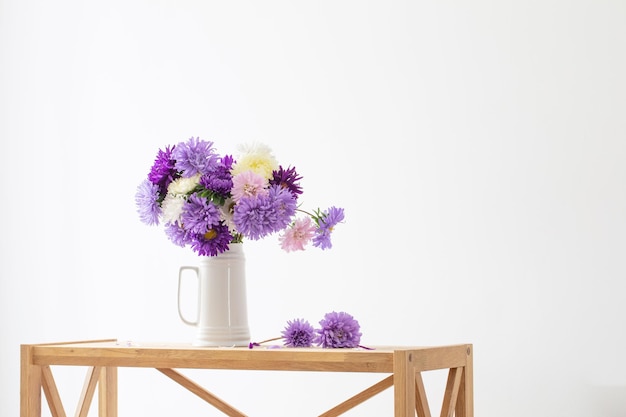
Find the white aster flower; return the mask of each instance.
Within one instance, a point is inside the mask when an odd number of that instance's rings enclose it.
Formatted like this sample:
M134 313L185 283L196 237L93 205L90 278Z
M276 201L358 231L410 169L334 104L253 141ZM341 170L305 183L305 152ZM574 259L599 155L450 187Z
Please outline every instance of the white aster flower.
M271 150L267 145L256 142L255 143L242 145L238 146L239 155L231 171L233 176L246 171L251 171L267 179L271 179L273 171L278 169L279 165Z
M180 177L169 184L168 189L168 194L177 195L186 195L192 191L199 183L200 178L202 174L197 174L191 177L187 178Z
M166 223L172 223L179 222L182 212L183 206L185 202L184 196L180 195L173 195L168 193L161 205L162 209L162 220Z
M238 233L233 219L234 215L234 211L235 201L229 197L225 202L224 205L219 207L220 211L220 218L228 228L231 233L234 234Z

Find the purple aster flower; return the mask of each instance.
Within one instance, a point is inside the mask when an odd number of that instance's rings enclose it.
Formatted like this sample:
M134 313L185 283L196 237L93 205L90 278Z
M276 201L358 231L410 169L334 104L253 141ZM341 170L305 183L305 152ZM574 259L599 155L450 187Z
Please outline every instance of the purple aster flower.
M231 171L233 162L233 157L227 155L220 159L219 162L215 168L207 174L201 177L200 184L207 189L219 194L226 198L230 195L233 184Z
M142 222L148 225L159 225L159 216L161 212L161 209L158 203L159 193L159 186L146 178L137 188L135 199L140 219Z
M274 231L282 230L291 223L291 219L295 213L297 206L296 201L296 197L290 192L288 190L277 185L271 185L269 191L269 197L276 215L274 226L273 224Z
M220 160L220 162L221 166L222 166L230 171L232 169L234 162L234 158L231 156L233 155L224 155Z
M279 230L283 229L289 225L296 209L296 202L294 197L288 190L284 189L279 186L271 186L267 195L261 194L250 197L242 197L236 205L234 209L233 221L238 231L243 235L253 240L257 240Z
M337 208L333 206L319 216L318 217L318 221L319 227L316 235L313 239L313 245L322 249L328 249L332 248L330 237L334 227L344 219L344 210L341 208Z
M181 172L183 177L189 178L197 174L205 175L216 168L218 163L219 157L213 148L213 142L209 141L203 141L198 138L191 137L187 142L181 142L173 148L172 156L176 163L176 169Z
M191 244L193 250L201 256L216 256L220 253L227 251L229 248L229 244L232 240L232 236L227 226L219 224L214 226L205 233L203 234L193 234Z
M193 233L198 233L203 234L213 226L219 224L220 220L220 211L216 205L204 198L200 197L195 193L190 195L188 199L183 206L183 210L181 216L181 220L185 227L187 229Z
M281 334L284 340L285 346L292 347L311 347L315 331L308 321L301 319L295 319L295 320L287 322L287 325Z
M276 221L276 214L272 202L269 195L258 195L251 197L243 197L234 208L233 221L238 231L243 235L253 240L257 240L273 232Z
M158 184L161 195L165 195L167 191L167 188L172 181L178 177L178 175L175 166L175 162L171 157L174 147L167 146L165 151L159 149L157 156L151 169L148 175L148 179L154 184Z
M184 248L187 244L191 243L191 234L176 222L174 223L167 223L165 226L165 232L170 241L176 245Z
M280 165L278 171L273 171L272 176L270 180L270 184L274 185L278 185L283 188L288 189L297 199L297 195L302 194L302 189L298 182L303 178L296 173L295 167L290 167L286 170Z
M359 323L350 314L343 312L333 312L325 314L324 319L319 322L321 328L315 331L317 334L313 342L324 348L355 348L359 346L361 336Z

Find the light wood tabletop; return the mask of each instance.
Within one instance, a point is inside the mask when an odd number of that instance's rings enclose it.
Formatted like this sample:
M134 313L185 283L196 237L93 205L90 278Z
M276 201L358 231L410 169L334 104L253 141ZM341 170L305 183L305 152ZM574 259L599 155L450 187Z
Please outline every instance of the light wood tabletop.
M442 369L449 369L441 416L473 417L473 346L469 344L421 347L417 346L381 346L348 349L342 348L330 349L326 348L200 347L182 343L132 342L107 339L103 340L21 345L21 417L40 417L43 391L53 417L66 417L65 411L50 366L65 365L87 367L87 374L76 412L77 417L87 416L97 386L99 417L117 417L117 367L155 368L227 415L233 417L243 417L247 415L192 381L175 369L217 369L240 370L345 372L383 373L390 375L319 416L324 417L338 416L389 387L394 386L394 417L431 417L430 410L421 372Z

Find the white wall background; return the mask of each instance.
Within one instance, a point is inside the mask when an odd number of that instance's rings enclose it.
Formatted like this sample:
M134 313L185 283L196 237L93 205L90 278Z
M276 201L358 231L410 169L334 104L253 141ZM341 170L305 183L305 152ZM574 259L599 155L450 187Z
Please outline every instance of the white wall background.
M329 310L345 310L360 320L364 344L432 345L469 342L475 345L475 411L477 416L626 416L626 312L623 282L626 275L626 3L620 0L534 1L279 1L251 2L114 0L108 2L0 0L0 138L1 142L0 323L0 416L19 414L19 344L114 337L123 340L191 341L194 331L180 322L176 312L177 267L194 261L194 254L171 245L161 230L141 225L135 212L134 194L160 147L196 136L215 141L219 151L232 152L237 143L258 139L271 146L282 163L295 165L304 177L304 202L311 207L337 205L346 208L347 222L336 230L333 251L284 254L273 239L247 244L250 326L255 340L279 335L287 319L302 317L316 324ZM251 416L314 416L365 387L370 376L207 372L196 375L201 383ZM120 416L221 415L155 371L121 369ZM85 370L57 369L68 415L73 413ZM392 412L390 390L346 415L373 416ZM435 373L426 380L437 399L445 378Z

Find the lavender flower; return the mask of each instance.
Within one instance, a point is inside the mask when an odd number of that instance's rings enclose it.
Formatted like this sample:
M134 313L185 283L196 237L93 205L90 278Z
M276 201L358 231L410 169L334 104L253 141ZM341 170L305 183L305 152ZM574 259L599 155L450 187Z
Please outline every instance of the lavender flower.
M324 319L319 322L321 328L315 331L317 334L313 342L324 348L355 348L359 346L361 336L359 323L350 314L343 312L333 312L325 314Z
M333 207L331 207L325 212L318 216L318 221L319 227L317 231L317 235L313 238L313 245L322 249L328 249L332 248L332 244L330 238L332 231L337 224L344 220L344 209Z
M140 219L144 223L148 225L159 225L159 216L161 212L161 209L158 203L159 190L159 186L146 179L137 187L137 191L135 197L136 204Z
M191 137L187 142L182 142L173 149L172 156L176 163L176 169L181 172L183 177L192 177L197 174L206 175L217 167L219 157L213 148L213 142L209 141L202 141L198 138Z
M302 319L295 319L295 320L287 322L287 325L281 334L284 340L285 346L292 347L311 347L314 336L314 329L309 322Z

